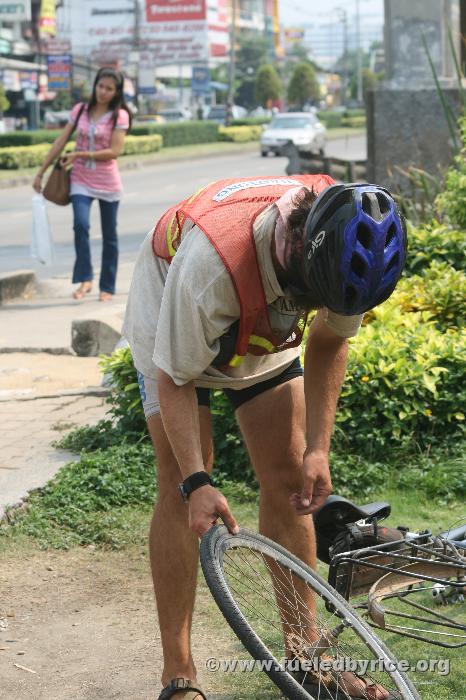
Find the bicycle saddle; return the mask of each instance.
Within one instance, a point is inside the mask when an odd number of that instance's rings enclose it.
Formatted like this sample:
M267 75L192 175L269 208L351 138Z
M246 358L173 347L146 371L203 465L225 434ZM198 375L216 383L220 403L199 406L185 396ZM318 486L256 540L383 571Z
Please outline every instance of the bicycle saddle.
M335 495L331 495L319 509L313 513L314 522L316 529L325 529L329 526L341 526L347 524L356 522L362 519L377 520L382 520L389 516L392 508L388 502L375 502L360 506L343 497Z

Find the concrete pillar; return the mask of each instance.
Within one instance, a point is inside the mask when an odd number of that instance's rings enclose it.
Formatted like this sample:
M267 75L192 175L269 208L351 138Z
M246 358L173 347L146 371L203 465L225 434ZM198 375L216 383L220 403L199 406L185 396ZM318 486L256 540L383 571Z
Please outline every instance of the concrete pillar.
M424 34L445 98L455 115L459 115L461 110L456 71L448 34L450 27L458 59L461 55L460 12L460 0L385 0L385 26L384 35L386 64L385 79L379 88L369 94L367 103L368 139L368 180L409 192L410 188L409 180L402 173L415 166L433 174L449 166L454 153L446 120L422 39Z
M459 58L461 51L460 22L460 0L389 0L385 0L385 22L384 35L386 66L386 79L390 87L424 87L432 82L432 72L421 37L425 36L434 65L440 78L445 79L454 79L456 75L448 34L448 27L451 28L456 51Z

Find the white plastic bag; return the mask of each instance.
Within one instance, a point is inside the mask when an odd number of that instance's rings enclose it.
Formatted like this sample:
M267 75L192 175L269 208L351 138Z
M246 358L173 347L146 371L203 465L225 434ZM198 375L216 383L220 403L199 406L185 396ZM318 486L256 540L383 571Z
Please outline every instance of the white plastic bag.
M32 231L31 256L40 262L45 265L51 265L54 258L54 252L52 234L48 217L46 205L46 201L41 194L34 194L32 200Z

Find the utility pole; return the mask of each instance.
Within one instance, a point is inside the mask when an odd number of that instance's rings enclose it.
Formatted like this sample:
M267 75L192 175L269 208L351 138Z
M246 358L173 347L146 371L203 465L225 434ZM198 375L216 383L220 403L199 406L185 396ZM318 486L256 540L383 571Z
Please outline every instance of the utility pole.
M340 14L340 19L343 26L343 45L342 68L342 102L345 106L347 99L348 77L348 19L346 10L338 6L337 10Z
M232 115L232 110L234 102L236 58L236 26L237 4L238 0L231 0L231 16L230 39L230 55L228 85L227 110L226 111L226 122L228 126L231 121Z
M357 57L357 100L360 105L363 101L363 90L362 67L362 51L361 47L360 26L360 0L356 0L356 35Z
M139 0L134 0L134 19L133 38L132 47L133 57L137 57L135 63L135 77L134 81L135 101L136 108L139 109L139 94L138 96L139 83L140 50L140 38L141 16L141 10Z

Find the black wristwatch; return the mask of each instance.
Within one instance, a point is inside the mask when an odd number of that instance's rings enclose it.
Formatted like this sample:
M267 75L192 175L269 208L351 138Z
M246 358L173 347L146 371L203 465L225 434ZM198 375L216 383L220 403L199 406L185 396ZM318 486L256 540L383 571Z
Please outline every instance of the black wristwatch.
M208 473L204 471L200 471L193 474L186 478L183 482L178 485L179 490L184 501L187 502L191 493L195 490L207 484L214 486L214 485Z

